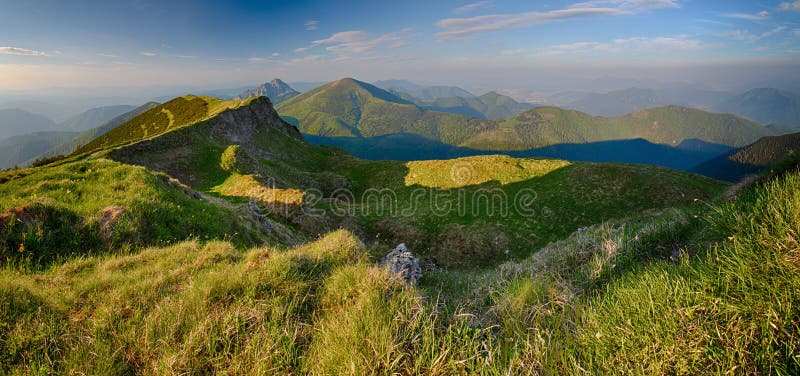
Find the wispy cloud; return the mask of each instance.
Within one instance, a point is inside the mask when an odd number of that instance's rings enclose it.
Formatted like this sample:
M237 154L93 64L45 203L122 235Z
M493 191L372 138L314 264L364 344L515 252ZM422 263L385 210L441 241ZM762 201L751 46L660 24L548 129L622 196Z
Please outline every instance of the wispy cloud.
M197 57L194 55L176 55L176 57L183 59L193 59Z
M251 57L247 60L251 63L258 63L275 62L275 60L269 58L259 57Z
M570 54L584 54L592 52L607 53L644 52L652 53L676 51L694 51L718 47L719 45L708 44L698 40L689 38L684 35L679 36L643 37L618 38L608 42L586 41L553 45L545 49L531 50L523 48L519 49L502 51L502 55L511 56L527 54L533 57L549 57Z
M744 13L728 13L722 14L726 17L731 18L748 20L753 21L760 21L769 18L769 12L765 11L762 11L754 14Z
M298 53L302 53L317 47L324 46L326 51L343 54L347 53L354 54L358 54L372 51L380 47L384 47L392 49L409 45L412 34L412 29L406 28L399 31L380 35L374 37L369 33L363 30L355 30L339 32L323 39L312 41L309 46L297 48L294 51Z
M800 10L800 0L796 0L792 2L783 2L779 4L779 9L784 10L792 10L796 11Z
M488 0L484 1L480 1L464 5L456 8L452 10L452 13L459 14L469 13L481 9L488 9L494 6L493 2Z
M119 58L119 56L115 54L107 53L97 53L96 55L101 57L112 58Z
M277 57L281 56L281 53L277 52L274 52L270 55L273 57Z
M748 42L754 42L772 36L781 32L785 30L787 26L779 26L760 34L755 34L747 30L742 29L736 30L732 30L718 33L714 34L720 37L728 38L734 40Z
M42 51L33 50L24 48L7 46L5 47L0 47L0 54L10 55L27 56L38 56L43 57L50 56L49 54Z
M501 54L505 56L513 56L525 54L525 53L529 52L529 49L523 48L518 48L516 49L510 49L501 51Z
M157 56L157 53L153 52L145 51L143 51L139 53L144 56L151 57Z
M672 0L596 0L573 4L567 8L543 12L530 12L510 14L495 14L478 16L467 18L451 18L439 20L435 25L445 30L436 34L438 40L444 41L464 38L476 34L508 29L528 27L549 22L586 17L615 16L638 13L653 9L678 8L678 3Z
M309 20L304 24L305 28L305 30L309 31L318 30L319 28L319 21L315 20Z

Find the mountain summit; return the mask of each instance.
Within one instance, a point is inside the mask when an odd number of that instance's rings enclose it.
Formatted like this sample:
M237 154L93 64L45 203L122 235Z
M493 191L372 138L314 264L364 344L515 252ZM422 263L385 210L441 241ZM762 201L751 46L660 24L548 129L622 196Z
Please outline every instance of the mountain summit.
M263 84L257 87L244 92L235 97L235 99L245 99L258 96L267 96L273 104L276 104L282 102L300 94L300 93L278 78Z

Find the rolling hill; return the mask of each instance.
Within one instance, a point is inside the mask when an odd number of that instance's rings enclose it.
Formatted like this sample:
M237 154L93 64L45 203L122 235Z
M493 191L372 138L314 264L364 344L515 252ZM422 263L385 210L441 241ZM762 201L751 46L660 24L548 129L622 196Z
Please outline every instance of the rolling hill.
M691 169L691 171L722 180L734 182L738 181L749 175L756 174L773 164L781 161L800 152L800 133L764 137L752 144L729 152L701 164Z
M519 151L559 144L575 144L640 138L656 144L662 144L676 147L689 140L698 140L705 143L736 147L744 146L764 136L773 135L772 131L758 124L735 116L718 114L676 106L668 106L639 111L621 117L611 118L592 116L581 112L553 107L538 107L521 113L507 120L483 120L437 111L427 110L384 90L352 79L342 79L295 97L277 106L278 113L306 134L327 137L361 137L366 138L391 134L411 133L450 145L478 150Z
M731 146L743 146L771 133L766 127L732 115L717 114L678 106L665 106L638 111L624 116L612 118L598 117L572 110L566 110L555 107L540 107L527 111L507 120L493 123L480 132L460 141L457 145L479 149L516 150L566 143L580 143L641 138L653 143L676 146L687 140L698 140L709 143Z
M267 96L273 104L278 104L300 94L287 84L279 79L273 79L272 81L263 84L255 88L243 92L235 97L233 98L239 100L259 96Z
M597 116L621 116L633 112L649 108L671 105L676 105L707 110L715 110L720 102L732 97L731 93L683 85L656 89L630 88L610 91L603 93L564 93L553 98L559 103L563 102L564 107L581 111Z
M436 134L442 124L447 123L453 125L469 121L468 118L452 114L424 110L414 104L386 91L366 83L349 78L344 78L304 93L280 104L276 108L283 117L296 126L304 133L328 136L369 137L403 132Z

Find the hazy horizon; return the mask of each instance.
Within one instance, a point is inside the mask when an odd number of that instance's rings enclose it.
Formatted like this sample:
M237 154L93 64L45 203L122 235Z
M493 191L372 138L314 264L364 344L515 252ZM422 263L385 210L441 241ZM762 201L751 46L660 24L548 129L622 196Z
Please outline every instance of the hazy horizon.
M502 90L524 101L533 91L612 90L614 85L591 85L603 77L643 81L651 85L683 83L721 90L737 90L773 82L790 90L800 86L800 1L745 2L672 0L626 0L556 1L545 4L504 1L463 1L386 3L359 1L344 6L313 1L248 3L174 2L167 4L138 0L111 4L102 2L0 1L0 89L7 95L52 88L93 89L106 95L125 95L123 89L141 87L168 90L236 88L271 80L323 82L349 76L365 81L396 79L459 86L474 90Z

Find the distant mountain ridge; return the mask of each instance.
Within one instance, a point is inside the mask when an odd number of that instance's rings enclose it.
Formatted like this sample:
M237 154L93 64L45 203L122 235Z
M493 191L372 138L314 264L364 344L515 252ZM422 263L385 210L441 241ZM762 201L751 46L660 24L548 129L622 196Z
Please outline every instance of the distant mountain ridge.
M789 92L771 88L756 88L724 101L715 108L722 112L733 113L760 123L765 124L787 125L796 128L800 128L800 95Z
M398 93L402 98L413 102L424 109L429 110L452 113L471 117L481 119L497 120L510 118L522 112L534 107L534 105L527 103L520 103L510 97L492 91L476 97L451 97L439 98L428 101L416 98L408 94Z
M641 138L653 143L677 146L685 141L695 139L708 143L737 147L746 145L764 136L773 135L772 131L756 123L731 115L718 114L677 106L656 107L613 118L593 116L582 112L551 107L539 107L528 110L506 120L482 120L423 108L394 94L362 82L347 78L323 86L293 98L277 106L278 112L306 134L330 137L372 137L390 134L411 133L451 145L481 150L523 150L567 143L582 143Z
M52 120L45 116L19 109L0 109L0 139L34 132L53 131L57 130L57 124Z
M272 81L263 84L255 88L246 91L233 98L239 100L259 96L267 96L273 104L278 104L300 94L300 93L284 82L279 79L273 79Z
M90 109L74 116L59 124L59 130L66 131L84 131L98 126L109 121L114 118L132 110L136 108L135 106L127 105L116 105L114 106L104 106Z

